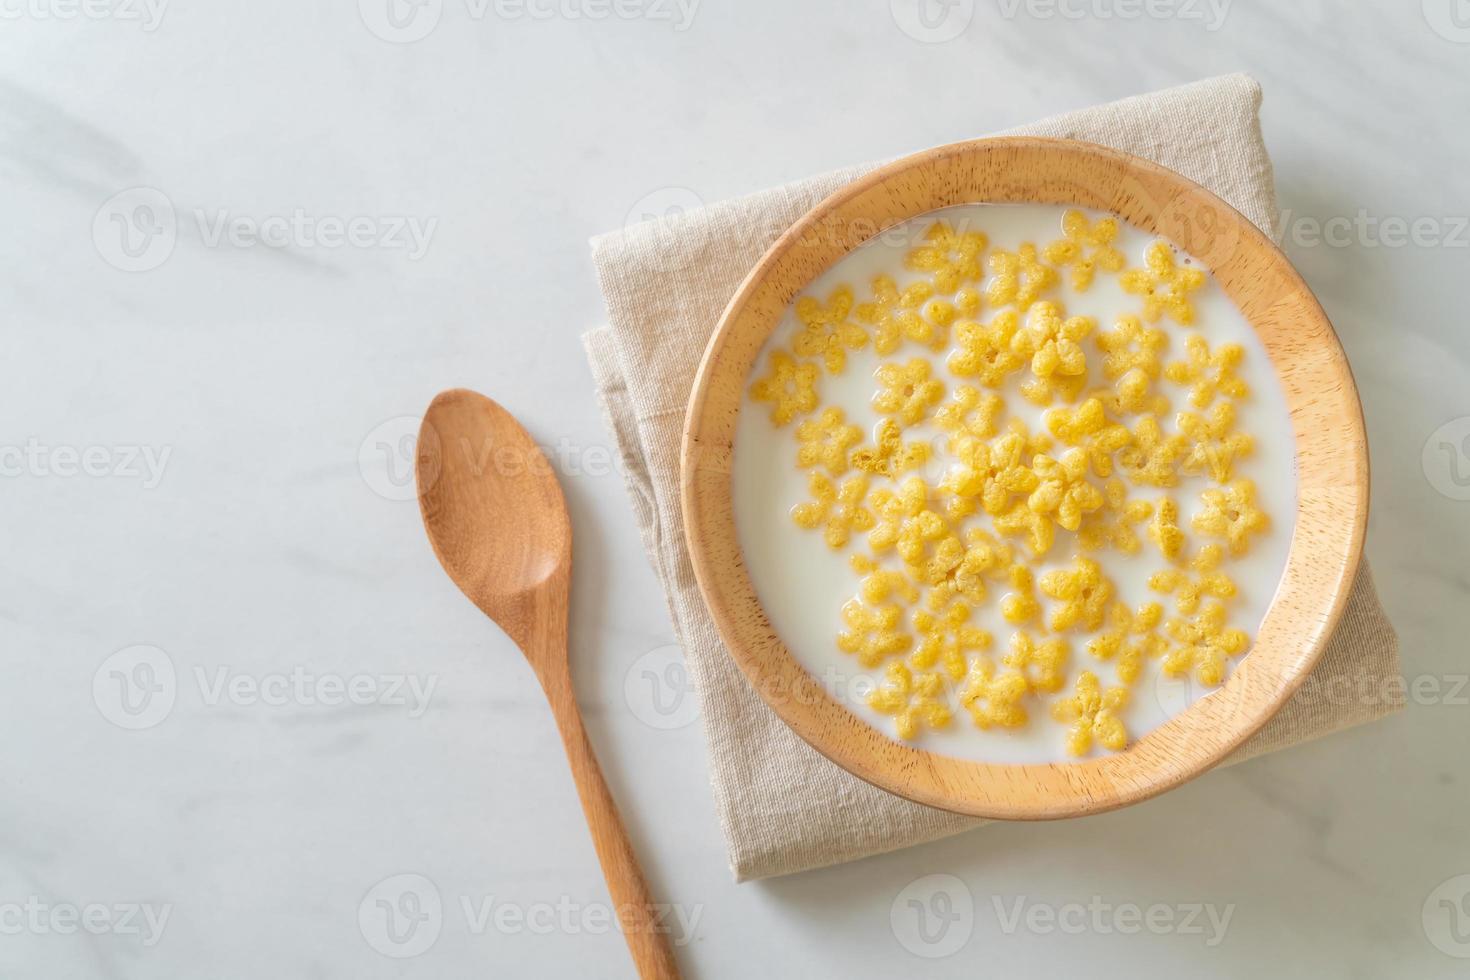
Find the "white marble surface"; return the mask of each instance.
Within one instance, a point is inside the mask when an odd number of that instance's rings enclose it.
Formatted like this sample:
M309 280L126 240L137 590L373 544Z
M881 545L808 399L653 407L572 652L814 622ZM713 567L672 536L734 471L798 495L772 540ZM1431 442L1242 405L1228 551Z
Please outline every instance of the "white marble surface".
M1129 0L1061 0L955 0L953 20L928 30L884 0L859 3L647 2L426 0L391 26L385 2L10 0L0 4L1 488L0 632L7 679L0 693L0 974L8 978L631 976L541 695L506 639L442 577L390 467L404 425L438 389L460 383L494 394L559 454L579 539L572 636L580 700L657 892L686 916L679 956L688 976L1464 976L1470 964L1470 868L1466 639L1470 629L1470 350L1465 313L1470 6L1461 0L1130 5ZM653 709L646 672L669 664L670 623L630 518L577 337L600 317L584 239L670 200L715 200L820 170L965 137L1066 109L1240 68L1259 76L1291 253L1333 317L1359 376L1375 457L1371 560L1419 696L1402 716L1209 777L1141 807L1076 823L1004 826L823 872L736 887L726 870L692 700ZM418 932L387 934L380 900L400 900L405 889L423 896ZM1360 214L1389 224L1314 242L1311 222ZM276 246L219 230L220 215L263 223ZM1221 937L1206 915L1180 928L1195 903L1231 917ZM917 937L910 897L927 904L932 945ZM152 667L153 701L118 699ZM433 687L424 706L392 686L404 677ZM322 704L349 683L373 705ZM334 224L355 220L357 243L332 247ZM1394 222L1419 220L1418 242L1395 244ZM394 219L428 239L420 255ZM1140 928L1129 905L1159 907Z

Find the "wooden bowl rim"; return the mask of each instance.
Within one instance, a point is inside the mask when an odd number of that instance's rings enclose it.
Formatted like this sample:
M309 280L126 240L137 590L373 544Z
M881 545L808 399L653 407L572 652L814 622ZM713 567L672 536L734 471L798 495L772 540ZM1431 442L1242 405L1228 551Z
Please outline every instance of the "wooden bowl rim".
M697 583L727 649L762 699L806 742L841 768L885 791L935 808L994 819L1051 819L1100 812L1142 801L1192 779L1219 763L1274 716L1310 674L1345 607L1360 560L1367 523L1369 474L1365 428L1353 375L1332 326L1312 292L1274 242L1234 208L1200 185L1154 162L1089 142L1037 137L998 137L948 144L896 160L848 183L821 201L778 238L746 276L723 314L702 358L688 404L681 450L681 494L686 540ZM769 623L745 567L734 525L731 487L734 417L711 410L710 394L732 368L725 355L750 312L752 304L799 243L820 227L851 227L846 210L910 175L949 173L969 164L973 172L1006 157L1043 164L1039 186L1058 165L1046 156L1131 177L1137 191L1151 185L1169 190L1167 201L1148 215L1120 217L1151 234L1169 239L1208 268L1237 307L1247 284L1227 283L1222 272L1248 252L1264 264L1291 324L1263 334L1264 312L1245 317L1260 337L1286 393L1294 436L1298 510L1285 570L1250 652L1236 662L1227 682L1119 753L1061 763L1003 764L957 759L895 741L843 706L797 661ZM803 281L790 285L735 382L737 413L753 361L794 295L857 245L899 222L955 204L1039 202L1094 207L1080 202L1050 199L1038 189L1033 197L991 195L924 206L880 223L868 233L830 246L841 250ZM1187 250L1169 232L1175 223L1205 205L1228 220L1233 243L1224 257ZM1329 383L1319 390L1293 392L1290 378L1322 372ZM926 187L927 201L943 194L943 188ZM1058 178L1061 186L1076 187L1076 179ZM1331 421L1331 432L1311 421ZM1283 349L1290 337L1300 346Z

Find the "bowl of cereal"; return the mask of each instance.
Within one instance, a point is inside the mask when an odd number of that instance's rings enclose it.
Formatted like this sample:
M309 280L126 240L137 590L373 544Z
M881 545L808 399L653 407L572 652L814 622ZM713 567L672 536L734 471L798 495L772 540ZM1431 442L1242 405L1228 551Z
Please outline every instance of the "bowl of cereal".
M1368 504L1367 442L1353 377L1330 323L1307 286L1267 236L1210 192L1150 161L1078 141L1003 137L944 146L884 166L830 195L780 237L741 285L710 342L693 388L684 431L682 501L693 570L727 648L761 697L807 742L846 770L892 793L947 810L1002 819L1058 818L1117 808L1174 787L1217 764L1280 709L1313 667L1344 605L1361 554Z

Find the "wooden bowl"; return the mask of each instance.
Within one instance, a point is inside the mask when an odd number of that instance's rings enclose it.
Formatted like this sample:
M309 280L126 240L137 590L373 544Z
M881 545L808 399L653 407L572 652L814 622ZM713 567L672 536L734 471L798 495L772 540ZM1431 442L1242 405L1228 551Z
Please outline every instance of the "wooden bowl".
M1310 290L1269 238L1215 195L1159 165L1110 149L1078 141L1002 137L935 148L882 167L832 194L781 236L750 273L730 303L701 363L688 409L683 442L682 499L688 546L699 585L729 652L764 699L803 739L845 770L889 792L944 810L1001 819L1049 819L1103 811L1146 799L1207 771L1263 726L1307 677L1341 613L1359 562L1368 508L1368 461L1363 419L1351 372L1331 325ZM735 530L731 476L736 420L756 357L797 293L856 246L898 222L944 207L981 202L1036 202L1104 210L1173 243L1207 267L1258 333L1282 382L1294 432L1298 511L1282 581L1250 651L1235 666L1226 683L1119 753L1067 763L1008 765L954 759L894 741L843 706L794 658L770 623L753 587Z

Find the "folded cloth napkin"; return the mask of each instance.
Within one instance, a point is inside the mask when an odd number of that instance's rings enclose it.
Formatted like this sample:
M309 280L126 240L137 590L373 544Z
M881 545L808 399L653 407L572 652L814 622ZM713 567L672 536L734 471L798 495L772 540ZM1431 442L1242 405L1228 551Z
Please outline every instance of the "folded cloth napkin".
M609 320L584 339L607 419L617 441L645 546L667 592L673 622L699 696L711 757L714 794L737 881L791 873L936 839L985 822L919 805L874 788L837 767L800 740L759 698L727 653L698 590L685 544L679 499L681 426L697 365L722 312L744 276L785 228L834 190L877 165L862 165L593 238L592 253ZM1261 89L1249 76L1231 75L1075 112L1009 131L1015 134L1073 138L1099 143L1149 158L1209 188L1269 234L1277 218L1271 168L1258 123ZM1360 569L1344 614L1311 678L1277 716L1227 761L1236 762L1381 717L1403 705L1397 640L1379 605L1366 563Z

